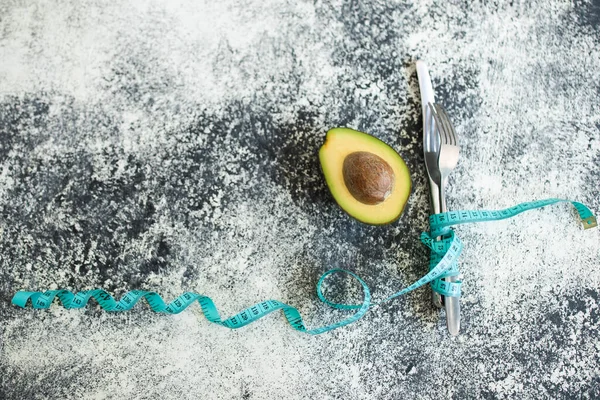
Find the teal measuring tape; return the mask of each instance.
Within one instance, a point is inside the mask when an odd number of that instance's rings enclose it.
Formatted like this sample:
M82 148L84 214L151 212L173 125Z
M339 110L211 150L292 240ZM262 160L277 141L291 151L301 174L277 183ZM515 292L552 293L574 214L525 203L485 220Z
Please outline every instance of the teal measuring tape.
M79 292L75 294L67 290L54 290L43 292L18 291L11 300L14 305L25 308L30 299L34 309L48 309L55 298L59 299L63 306L68 309L84 308L93 297L105 311L126 311L132 309L139 300L144 298L154 312L173 314L179 313L196 301L200 304L203 314L211 322L232 329L241 328L277 310L282 310L287 321L295 330L314 335L320 334L353 323L359 319L372 307L389 301L429 283L434 290L446 296L460 297L460 282L445 282L441 278L458 274L457 261L463 245L450 227L461 224L500 220L512 217L522 212L561 202L570 202L578 212L585 230L597 226L597 220L590 210L581 203L558 199L548 199L539 201L523 203L507 209L496 211L453 211L429 216L430 232L421 234L421 241L431 249L430 271L411 285L379 302L371 302L371 294L369 288L361 278L352 272L341 269L329 270L320 277L316 287L319 299L333 308L345 310L357 310L353 315L336 323L313 329L307 329L299 312L296 308L275 300L268 300L254 305L227 319L222 319L214 303L209 297L187 291L167 305L156 292L136 290L128 292L117 302L112 296L102 289ZM347 304L330 302L325 296L322 289L325 279L335 273L347 274L359 282L363 290L363 301L359 304Z

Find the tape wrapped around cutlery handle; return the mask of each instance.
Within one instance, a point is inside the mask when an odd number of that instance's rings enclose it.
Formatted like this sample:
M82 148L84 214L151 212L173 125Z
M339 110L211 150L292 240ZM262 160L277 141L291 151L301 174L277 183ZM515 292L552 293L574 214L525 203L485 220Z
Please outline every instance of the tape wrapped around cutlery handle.
M439 261L439 257L450 244L449 240L446 236L450 230L450 227L467 223L476 223L500 220L510 218L526 211L562 202L569 202L574 206L581 219L584 229L589 229L597 226L597 222L596 218L588 208L581 203L560 199L553 198L544 200L522 203L517 205L503 210L472 210L452 211L431 215L429 218L431 233L432 237L441 236L442 240L433 243L431 247L436 246L436 251L432 253L430 260L430 269L434 269ZM433 290L445 296L460 297L462 281L451 282L440 279L447 276L456 276L459 272L457 263L453 263L446 271L443 275L433 281L430 285Z
M462 244L451 228L453 225L497 220L509 218L525 211L569 200L550 199L525 203L504 210L494 211L454 211L432 215L430 219L430 233L422 233L421 241L435 253L435 264L426 275L404 289L378 302L372 302L369 287L361 278L352 272L340 269L329 270L321 276L316 287L318 298L333 308L344 310L355 310L354 314L338 322L317 328L307 329L299 311L294 307L275 300L269 300L258 303L229 318L222 319L214 303L209 297L191 292L186 292L168 304L155 292L136 290L127 293L118 301L105 291L101 289L79 292L75 294L67 290L52 290L44 292L19 291L13 296L12 303L17 306L25 308L30 300L34 309L48 309L56 298L66 309L77 309L85 307L92 298L105 310L117 312L131 310L138 301L144 299L153 311L168 314L178 314L193 303L198 302L206 319L211 322L232 329L241 328L277 310L282 310L287 321L295 330L314 335L323 333L355 322L368 312L370 307L382 304L427 284L446 276L456 264L462 249ZM363 293L363 300L357 304L334 303L327 298L323 291L323 286L327 278L336 273L347 274L361 285ZM575 207L586 229L597 226L597 220L588 208L581 203L571 202ZM436 288L451 296L460 295L460 283L443 287L437 284ZM442 242L434 239L439 236L443 236Z

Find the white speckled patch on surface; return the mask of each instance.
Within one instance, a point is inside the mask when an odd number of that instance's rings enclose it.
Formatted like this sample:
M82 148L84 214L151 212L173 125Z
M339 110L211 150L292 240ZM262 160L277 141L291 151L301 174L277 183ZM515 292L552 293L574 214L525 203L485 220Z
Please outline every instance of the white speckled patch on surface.
M365 278L379 300L425 274L428 254L417 238L427 226L427 190L420 144L420 103L414 61L423 58L429 64L437 97L447 107L461 138L461 160L449 183L449 208L503 208L524 201L552 197L576 199L600 213L600 5L596 2L487 5L428 2L312 3L276 1L234 2L152 1L129 5L9 1L0 3L0 399L107 398L378 399L553 398L593 399L600 397L600 235L597 229L583 232L569 206L553 206L501 222L457 227L465 246L460 266L464 275L463 334L449 339L442 316L431 305L429 289L422 289L374 310L355 324L315 338L294 332L278 314L235 332L207 323L196 306L175 317L156 315L142 305L125 314L108 314L91 305L85 310L20 310L9 304L15 290L104 288L118 295L133 289L155 290L170 299L189 289L211 296L223 314L232 314L258 301L272 297L298 307L312 327L343 317L319 304L313 289L319 275L333 267L351 268ZM412 171L413 193L403 219L389 227L368 227L350 219L333 202L319 170L317 152L328 128L344 125L371 133L398 149ZM339 289L350 297L356 289L339 282Z

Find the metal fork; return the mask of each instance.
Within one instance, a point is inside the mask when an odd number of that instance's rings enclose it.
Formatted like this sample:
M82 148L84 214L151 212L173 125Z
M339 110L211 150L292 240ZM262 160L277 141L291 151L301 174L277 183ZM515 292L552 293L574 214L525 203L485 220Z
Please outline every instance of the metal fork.
M445 189L450 174L456 166L459 158L459 148L456 133L452 125L448 115L442 106L438 104L433 105L435 111L433 115L439 130L441 146L440 147L438 163L440 174L441 185L440 190L440 197L442 212L447 211L446 202Z
M429 103L430 110L439 133L441 143L439 152L438 165L440 173L440 206L441 212L447 212L446 195L446 188L449 176L456 166L459 158L459 147L456 133L454 128L447 113L441 105ZM449 331L451 335L458 335L460 328L460 302L458 297L445 296L443 300L446 311L447 325ZM443 279L449 282L454 282L458 280L458 276L449 276Z

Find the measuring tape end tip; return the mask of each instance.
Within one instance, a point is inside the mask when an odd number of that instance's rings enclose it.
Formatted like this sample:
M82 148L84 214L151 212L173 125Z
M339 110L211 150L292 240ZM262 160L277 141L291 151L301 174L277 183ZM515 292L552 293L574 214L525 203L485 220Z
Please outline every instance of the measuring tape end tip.
M596 227L597 227L597 220L595 216L593 216L583 220L584 229L590 229Z

